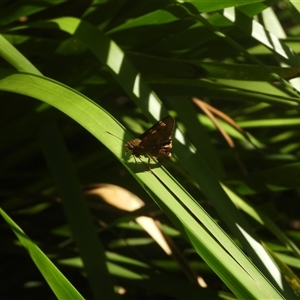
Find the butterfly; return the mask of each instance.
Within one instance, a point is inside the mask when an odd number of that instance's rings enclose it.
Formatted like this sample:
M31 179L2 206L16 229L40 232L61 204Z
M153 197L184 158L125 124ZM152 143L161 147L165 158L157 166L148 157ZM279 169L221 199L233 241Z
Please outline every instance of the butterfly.
M140 136L130 141L125 144L126 152L130 151L134 157L140 158L141 154L142 155L149 158L148 163L149 164L151 157L159 158L160 157L170 157L173 155L170 151L172 147L172 135L174 128L175 124L175 120L172 116L167 116L158 122Z

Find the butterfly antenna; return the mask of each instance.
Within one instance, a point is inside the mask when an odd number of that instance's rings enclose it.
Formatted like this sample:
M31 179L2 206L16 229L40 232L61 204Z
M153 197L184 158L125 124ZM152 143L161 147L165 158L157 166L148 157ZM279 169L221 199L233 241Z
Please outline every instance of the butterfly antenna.
M124 142L125 142L125 141L112 133L108 131L104 131L107 133L115 137Z

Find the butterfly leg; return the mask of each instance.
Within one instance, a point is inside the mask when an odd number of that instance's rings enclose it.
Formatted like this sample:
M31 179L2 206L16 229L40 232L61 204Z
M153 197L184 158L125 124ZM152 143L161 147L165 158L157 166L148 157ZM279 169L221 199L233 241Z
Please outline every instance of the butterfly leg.
M137 161L136 158L137 156L140 160L140 157L138 156L133 155L135 161L134 172L136 172Z
M148 156L148 167L151 173L153 173L151 167L150 166L151 156Z

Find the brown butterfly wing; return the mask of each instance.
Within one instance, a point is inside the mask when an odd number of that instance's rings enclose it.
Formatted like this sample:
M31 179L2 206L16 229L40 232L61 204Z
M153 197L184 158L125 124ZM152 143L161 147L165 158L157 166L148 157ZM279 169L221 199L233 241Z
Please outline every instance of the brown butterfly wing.
M164 118L160 121L154 125L148 130L137 138L140 140L139 146L138 146L143 153L138 153L141 155L157 157L169 157L172 155L170 151L172 147L172 138L171 136L173 132L175 124L174 118L170 116Z

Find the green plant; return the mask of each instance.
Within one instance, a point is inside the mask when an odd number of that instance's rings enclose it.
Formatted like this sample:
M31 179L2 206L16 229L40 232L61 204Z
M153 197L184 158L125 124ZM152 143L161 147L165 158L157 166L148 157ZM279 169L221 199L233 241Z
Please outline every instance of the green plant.
M298 167L299 147L297 127L299 123L298 110L299 94L287 80L299 76L298 44L299 16L298 5L289 1L215 1L180 2L170 1L102 1L86 2L48 1L32 4L24 1L2 4L0 47L1 63L0 76L1 108L2 180L3 249L1 254L7 261L4 271L8 279L1 289L7 298L52 296L46 281L58 298L81 298L110 299L116 298L133 299L170 296L177 299L198 298L224 298L259 299L298 298L297 269L299 258L297 223L298 219ZM152 162L150 173L144 164L124 154L124 142L133 138L124 127L138 135L156 121L169 114L176 118L177 126L173 138L173 158ZM207 115L203 115L191 101L192 97L202 98L224 113L219 125L236 141L229 149ZM159 221L172 257L164 254L148 235L140 218L145 215ZM11 227L21 243L28 251L44 278L28 263L29 259L8 229L7 224ZM279 28L284 25L290 37L282 36L283 32L275 32L279 39L268 30L277 19ZM236 125L230 126L228 114L244 129L251 133L250 140ZM142 198L141 202L125 192L104 183L121 186ZM129 208L128 197L139 203L134 210ZM199 275L207 282L207 290L199 286ZM37 249L37 244L56 266ZM31 242L22 229L36 242ZM70 284L56 267L69 279Z

